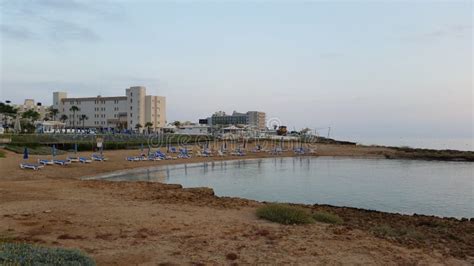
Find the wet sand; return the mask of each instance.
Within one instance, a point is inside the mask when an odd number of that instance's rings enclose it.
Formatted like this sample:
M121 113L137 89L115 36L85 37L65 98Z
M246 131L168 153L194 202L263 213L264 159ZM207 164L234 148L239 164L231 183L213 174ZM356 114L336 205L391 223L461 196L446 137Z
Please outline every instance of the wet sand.
M309 209L324 209L338 214L346 220L343 225L330 225L321 223L299 226L281 225L258 219L255 215L255 209L264 203L236 198L215 197L211 189L204 188L184 189L180 186L155 183L131 182L82 181L78 178L112 171L157 165L218 160L243 159L239 157L198 158L151 162L128 162L123 159L131 155L138 155L139 151L120 150L104 152L110 160L106 162L95 162L86 166L77 163L66 167L48 166L39 171L20 170L18 166L22 155L6 151L6 158L0 158L0 238L37 243L48 246L79 248L89 254L101 265L126 265L135 264L154 265L162 263L175 264L261 264L431 264L468 265L473 263L473 222L424 217L415 217L328 206L305 206ZM416 224L427 237L419 241L408 238L378 237L372 233L369 225L388 224L408 226ZM318 145L318 155L341 156L381 157L390 150L379 148L333 145ZM439 220L448 225L439 234L433 222ZM267 153L250 154L244 158L270 157ZM31 156L30 162L38 158L47 156ZM451 233L453 239L444 236ZM290 152L280 156L291 156ZM91 155L87 152L80 155Z

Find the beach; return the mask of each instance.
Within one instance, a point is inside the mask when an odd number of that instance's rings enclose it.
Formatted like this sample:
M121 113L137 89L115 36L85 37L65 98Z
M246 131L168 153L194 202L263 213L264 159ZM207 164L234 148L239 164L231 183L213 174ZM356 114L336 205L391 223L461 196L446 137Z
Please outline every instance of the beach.
M210 188L183 188L179 185L139 182L115 182L79 179L113 171L161 165L235 159L243 157L221 157L184 159L148 162L128 162L123 158L140 154L137 150L104 151L108 161L82 165L77 163L67 166L48 166L38 171L21 170L18 166L23 156L6 150L6 158L0 158L0 236L15 241L22 241L55 247L79 248L95 259L98 265L123 265L138 264L145 265L202 264L355 264L431 264L469 265L474 262L473 222L424 216L412 216L321 205L300 205L305 209L330 211L344 218L343 225L332 225L321 223L305 225L282 225L256 218L255 209L265 203L240 198L217 197ZM397 151L383 147L365 147L346 145L317 145L318 156L342 156L372 158L384 158L397 155ZM412 237L408 234L402 237L392 236L378 236L372 229L384 225L412 228L421 234ZM250 153L244 158L264 158L274 156L267 153ZM30 155L30 161L49 156ZM293 152L284 152L281 156L294 156ZM79 152L80 155L89 156L91 152Z

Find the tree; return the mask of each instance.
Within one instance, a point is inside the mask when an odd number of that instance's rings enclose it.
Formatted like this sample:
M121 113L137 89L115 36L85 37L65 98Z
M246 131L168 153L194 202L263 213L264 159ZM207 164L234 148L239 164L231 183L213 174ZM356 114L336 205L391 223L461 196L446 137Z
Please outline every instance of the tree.
M151 127L153 126L153 123L151 122L146 122L144 126L147 128L148 133L149 135L151 131Z
M140 133L140 130L143 126L142 125L138 123L138 124L135 125L135 129L137 129Z
M22 113L23 122L22 125L23 130L24 128L27 132L32 133L33 133L35 129L34 122L38 120L40 118L40 114L37 112L33 110L28 110Z
M33 110L29 110L25 111L22 115L22 118L29 119L31 120L31 122L37 121L40 117L40 114L37 112Z
M84 114L82 114L79 118L80 121L82 121L82 129L85 130L85 120L88 120L88 116Z
M3 103L0 102L0 114L2 115L3 121L3 125L4 127L8 127L9 118L16 118L18 111L17 109L7 104ZM6 103L9 103L11 101L6 101Z
M171 124L178 128L179 127L181 126L181 122L179 121L175 121Z
M56 116L58 115L59 111L59 110L54 108L50 108L49 110L49 114L54 122L55 120L56 122Z
M64 114L60 117L60 121L63 123L66 123L67 119L68 121L68 116Z
M72 112L73 112L73 126L75 133L76 131L76 112L80 111L80 109L76 106L75 105L73 106L68 110Z

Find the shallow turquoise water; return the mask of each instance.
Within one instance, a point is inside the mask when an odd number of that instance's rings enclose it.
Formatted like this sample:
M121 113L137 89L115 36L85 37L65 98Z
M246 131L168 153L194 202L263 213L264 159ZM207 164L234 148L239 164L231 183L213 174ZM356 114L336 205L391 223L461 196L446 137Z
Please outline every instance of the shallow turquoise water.
M142 180L154 182L175 183L181 184L185 187L212 187L217 195L239 197L263 201L270 201L315 204L313 203L353 207L398 213L410 214L414 213L450 217L474 217L474 163L373 159L335 158L329 157L302 157L298 158L276 158L205 163L157 167L99 177L110 180Z

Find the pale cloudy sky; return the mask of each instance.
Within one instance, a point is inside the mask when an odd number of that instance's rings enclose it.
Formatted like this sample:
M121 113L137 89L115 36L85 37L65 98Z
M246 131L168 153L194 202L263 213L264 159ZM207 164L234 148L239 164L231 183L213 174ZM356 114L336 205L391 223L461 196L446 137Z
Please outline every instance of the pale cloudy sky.
M336 136L466 138L473 138L473 38L473 6L471 1L350 1L346 2L314 1L305 2L281 1L236 1L221 3L214 2L180 1L176 3L160 1L77 1L47 0L41 1L1 0L1 45L1 100L21 102L26 98L33 98L46 104L51 104L53 91L67 91L71 96L122 95L126 86L145 85L150 93L166 96L168 103L168 120L197 120L218 110L231 111L261 110L267 112L267 117L277 117L288 127L332 127Z

